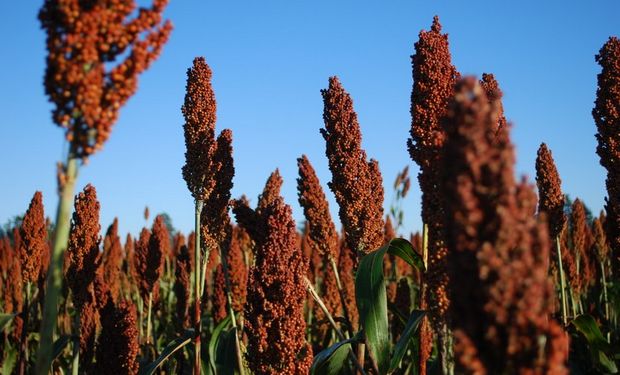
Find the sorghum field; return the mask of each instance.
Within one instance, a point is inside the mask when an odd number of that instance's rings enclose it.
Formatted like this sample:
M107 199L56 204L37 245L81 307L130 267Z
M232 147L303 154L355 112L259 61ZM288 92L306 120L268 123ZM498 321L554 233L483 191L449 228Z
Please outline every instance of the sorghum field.
M168 0L156 0L138 11L134 0L44 0L38 18L46 36L45 92L53 106L52 121L63 129L70 150L57 166L58 207L44 206L42 192L32 190L32 199L0 239L0 371L4 374L600 374L618 373L620 358L620 39L611 35L593 58L600 67L591 127L598 145L595 151L607 173L605 209L593 215L579 198L567 199L550 148L543 142L537 152L535 181L515 177L516 154L502 103L502 90L492 73L477 77L462 75L452 62L449 41L437 16L420 32L411 57L412 80L410 137L401 141L419 170L416 180L406 167L395 177L381 175L378 162L367 155L352 98L338 76L329 77L322 92L324 125L320 130L332 179L320 182L311 160L299 149L296 202L285 202L281 194L283 179L277 168L267 177L259 197L231 196L235 172L233 132L218 128L211 68L203 56L187 62L186 91L181 111L184 118L185 164L179 173L196 205L193 212L180 213L194 218L195 229L188 233L172 232L166 216L143 213L151 227L132 234L119 233L118 221L101 223L97 187L77 180L79 170L88 168L88 158L102 150L124 105L138 90L138 79L164 51L174 27L163 15ZM423 226L404 239L396 235L403 232L404 198L417 183L422 194L421 211ZM384 210L384 189L393 189L395 198L390 210ZM291 205L302 207L305 222L294 222ZM334 194L339 216L331 217L327 194Z

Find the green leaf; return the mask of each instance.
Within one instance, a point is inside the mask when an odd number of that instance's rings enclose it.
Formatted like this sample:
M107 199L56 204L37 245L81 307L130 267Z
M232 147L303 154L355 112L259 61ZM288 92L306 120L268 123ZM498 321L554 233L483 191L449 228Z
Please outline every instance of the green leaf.
M399 339L395 347L394 352L391 359L390 368L390 372L394 370L399 366L401 361L407 350L410 341L413 337L426 312L421 310L414 310L411 314L408 320L404 330Z
M334 344L315 355L310 371L310 375L334 375L343 374L347 367L347 358L348 354L351 349L351 343L355 341L354 339L348 339Z
M2 375L8 375L12 374L12 373L17 361L17 357L18 351L14 348L8 346L8 350L5 355L2 365L1 372L2 370Z
M588 314L578 316L572 322L578 331L582 333L586 339L590 348L590 352L594 361L600 368L609 373L613 374L618 372L617 366L608 356L608 354L612 354L613 349L602 334L596 322L592 316Z
M191 342L195 335L194 330L190 329L185 331L183 335L169 343L163 350L158 358L153 362L140 369L139 375L149 375L154 374L158 367L165 361L173 354L184 346Z
M4 313L0 313L0 332L3 332L4 330L12 320L17 314Z
M380 373L386 373L390 366L390 343L388 327L387 302L385 281L383 273L383 259L386 253L392 254L401 258L414 267L424 271L424 265L421 257L414 250L411 244L406 240L399 238L395 238L386 245L364 256L360 261L356 275L355 286L356 300L362 326L366 335L367 342L370 352L377 363Z
M63 335L57 339L53 344L52 351L52 360L56 359L63 351L65 349L69 342L71 342L72 336L70 335Z
M385 282L383 274L383 258L391 245L388 244L375 251L368 254L361 259L356 275L355 288L356 300L361 323L365 333L369 349L378 366L380 373L385 373L389 366L390 342L388 328L387 302Z
M421 255L415 250L410 242L404 239L400 238L395 238L390 241L388 250L387 251L388 253L393 255L398 256L404 260L413 267L414 267L423 272L426 272L423 259Z
M235 340L237 334L236 329L231 326L232 320L230 316L225 317L214 329L208 345L209 361L209 366L212 373L218 375L231 375L237 373L238 369Z

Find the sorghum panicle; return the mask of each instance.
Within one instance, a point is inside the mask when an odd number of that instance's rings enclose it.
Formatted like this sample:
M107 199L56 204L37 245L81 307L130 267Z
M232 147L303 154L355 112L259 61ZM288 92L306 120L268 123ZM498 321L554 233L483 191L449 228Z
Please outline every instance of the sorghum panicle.
M360 128L350 95L346 92L337 77L329 77L329 88L321 91L324 103L323 121L326 126L320 130L326 142L326 154L333 179L328 184L333 193L339 206L339 215L346 234L346 240L350 248L359 254L365 254L380 247L383 242L383 193L382 179L377 162L373 159L367 161L366 152L361 148L362 137Z
M564 196L561 189L561 181L551 153L545 143L542 143L538 149L536 161L535 165L536 169L536 180L539 198L538 212L546 214L549 225L549 231L552 239L555 239L562 231L566 222L566 217L564 213Z
M490 102L475 78L466 78L459 83L445 119L446 138L442 191L445 197L445 219L449 259L451 294L451 317L454 329L457 373L496 374L508 371L518 373L568 373L565 366L567 338L558 323L551 319L555 295L548 273L548 262L550 246L546 222L537 220L532 214L536 201L536 196L531 186L524 181L517 184L514 177L514 153L507 126L497 131L499 108L497 100Z
M138 373L139 367L138 356L140 352L138 341L138 332L137 328L135 307L131 304L127 302L121 302L117 305L110 299L101 312L101 333L98 342L96 357L97 359L96 370L98 374L134 375Z
M17 249L22 265L22 279L24 283L38 281L41 265L43 255L48 247L47 230L44 214L44 210L41 192L36 191L31 201L20 228L21 246Z
M608 194L605 207L607 215L605 228L609 245L612 250L612 267L614 275L620 274L620 133L617 129L620 129L620 39L616 37L610 37L600 50L595 59L603 69L598 76L598 87L596 95L595 106L592 112L597 128L596 138L598 142L597 153L600 158L600 163L607 171L606 185Z
M418 40L415 44L415 53L412 57L413 84L410 110L412 118L411 137L408 141L408 147L411 158L421 167L418 179L422 194L422 219L428 230L428 263L425 278L430 291L431 300L429 305L434 326L439 330L439 324L444 320L449 304L447 289L448 280L446 271L447 249L445 245L443 225L443 198L441 194L441 163L442 147L445 140L445 134L440 122L441 117L446 113L448 101L454 94L454 86L459 74L452 64L447 34L442 34L439 19L435 15L430 31L420 31Z
M138 76L157 58L173 27L169 21L162 22L162 14L168 0L154 0L152 7L137 10L134 1L120 0L106 1L46 0L38 16L42 27L47 33L46 43L48 52L44 83L49 100L54 103L53 119L56 124L66 129L67 139L71 142L76 156L86 158L101 148L109 136L118 116L119 109L136 92ZM127 18L135 13L136 17L132 19Z

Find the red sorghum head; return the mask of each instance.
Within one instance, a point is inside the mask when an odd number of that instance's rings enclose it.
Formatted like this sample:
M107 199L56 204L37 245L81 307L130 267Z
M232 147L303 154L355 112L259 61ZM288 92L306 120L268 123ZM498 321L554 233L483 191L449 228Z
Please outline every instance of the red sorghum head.
M43 256L48 247L47 230L44 214L44 210L41 192L36 191L31 201L20 228L21 246L17 250L22 265L21 269L23 282L37 282L39 275Z

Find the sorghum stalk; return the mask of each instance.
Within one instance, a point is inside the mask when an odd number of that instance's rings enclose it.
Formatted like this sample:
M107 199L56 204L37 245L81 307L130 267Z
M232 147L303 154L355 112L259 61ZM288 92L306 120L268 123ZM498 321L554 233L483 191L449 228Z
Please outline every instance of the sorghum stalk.
M69 152L67 160L63 183L60 188L60 194L59 201L55 223L56 223L53 247L48 274L40 336L40 344L38 352L35 370L36 374L46 374L50 366L53 347L54 333L58 313L57 309L58 299L62 286L63 260L63 255L67 247L67 242L69 237L70 223L70 218L73 202L73 198L78 171L78 160L72 152Z
M201 305L201 282L202 278L201 273L201 251L200 247L201 241L200 235L201 231L200 226L200 222L203 205L203 201L198 199L195 202L195 230L194 253L194 302L194 326L196 336L194 340L195 349L194 366L194 374L201 374L201 358L200 354L201 350L201 316L200 311Z
M151 292L150 291L148 299L147 316L146 337L146 344L148 345L150 344L151 326L151 317L152 305L153 293Z
M121 6L110 6L101 3L87 4L75 0L70 1L46 0L39 14L42 27L47 33L47 65L45 73L45 89L50 99L55 105L53 120L56 124L66 129L66 137L70 144L66 162L62 168L59 203L55 222L56 228L50 269L48 273L47 288L35 373L45 375L51 364L52 346L57 314L58 295L62 284L62 257L67 245L70 216L79 159L85 159L102 147L108 138L121 106L134 94L137 88L137 77L157 58L172 28L170 22L162 22L161 15L168 1L156 0L151 9L141 8L138 16L133 19L127 19L134 11L136 6L133 1ZM128 55L124 59L116 61L124 53ZM103 34L96 30L108 30ZM109 68L111 62L119 62Z
M339 339L343 341L347 339L336 323L331 314L309 280L304 276L304 281L309 292L315 301L319 306L325 314L330 324L331 324ZM363 374L366 374L363 368L358 359L353 352L351 347L349 351L349 356L358 370Z
M567 324L567 304L566 289L566 285L565 276L562 263L562 254L561 250L560 239L557 235L555 239L555 244L557 253L558 261L558 270L560 277L561 296L562 312L563 323L565 327Z
M235 337L235 348L239 371L240 375L244 375L244 370L243 361L239 338L235 313L233 309L231 294L231 285L229 272L228 265L228 258L226 252L222 247L222 251L221 257L225 280L226 295L227 299L228 313L231 318L231 323L232 327Z

